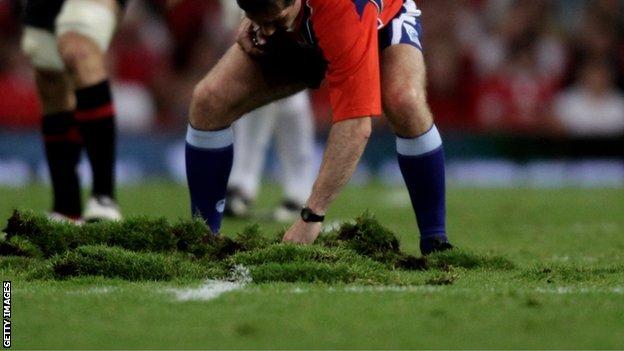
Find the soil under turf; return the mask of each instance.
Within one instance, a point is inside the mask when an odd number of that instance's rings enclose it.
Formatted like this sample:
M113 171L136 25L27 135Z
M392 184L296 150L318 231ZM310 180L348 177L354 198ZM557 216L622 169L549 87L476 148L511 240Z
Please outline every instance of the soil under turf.
M133 219L119 224L100 224L77 227L50 223L33 211L12 212L14 208L44 210L49 190L38 187L17 190L0 189L0 217L9 219L6 240L0 243L0 276L13 282L13 348L593 348L624 349L624 189L449 189L449 227L454 243L462 249L421 259L417 254L418 241L408 197L402 190L379 185L347 189L328 215L328 222L352 221L325 233L316 245L307 247L279 244L277 239L284 226L257 219L225 221L224 238L214 239L202 223L186 219L188 201L186 188L164 182L120 189L121 205ZM258 205L265 208L280 201L276 189L269 186Z

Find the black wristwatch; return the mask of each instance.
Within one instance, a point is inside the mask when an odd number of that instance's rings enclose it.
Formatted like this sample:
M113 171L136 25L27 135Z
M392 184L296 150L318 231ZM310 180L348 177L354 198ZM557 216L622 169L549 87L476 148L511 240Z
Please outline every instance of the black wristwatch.
M325 216L316 214L308 207L304 207L301 211L301 218L304 222L309 223L323 222L325 218Z

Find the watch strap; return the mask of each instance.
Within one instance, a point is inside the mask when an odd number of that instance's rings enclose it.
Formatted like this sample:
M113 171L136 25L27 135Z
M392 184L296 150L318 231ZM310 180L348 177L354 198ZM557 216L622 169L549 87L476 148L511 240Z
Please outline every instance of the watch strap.
M304 207L301 212L301 217L304 222L308 223L312 223L323 222L325 218L325 215L319 215L315 213L308 207Z

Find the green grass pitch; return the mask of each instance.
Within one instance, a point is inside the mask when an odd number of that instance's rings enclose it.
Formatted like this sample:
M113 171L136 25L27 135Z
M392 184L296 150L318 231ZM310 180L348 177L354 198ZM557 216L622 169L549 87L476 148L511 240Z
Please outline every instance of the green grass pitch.
M174 292L203 287L203 280L146 281L138 282L92 277L56 281L26 280L20 277L6 257L0 257L0 276L13 282L13 349L170 348L269 349L336 348L385 349L426 348L623 349L624 343L624 189L468 189L450 187L448 198L449 232L454 244L471 252L501 256L516 264L512 269L479 268L475 269L451 268L442 279L424 279L423 283L406 286L351 284L252 283L209 300L179 300ZM336 202L328 216L327 222L349 220L368 209L400 238L403 250L416 255L418 243L414 220L406 193L400 188L373 185L362 188L348 188ZM145 215L173 220L188 217L188 196L185 186L162 182L119 189L120 203L127 216ZM0 188L0 217L4 221L15 208L45 210L49 201L48 189L36 186L20 189ZM277 188L267 186L257 207L268 208L280 200ZM226 220L223 233L236 233L255 220ZM263 232L273 235L284 226L258 220ZM411 272L415 281L431 272Z

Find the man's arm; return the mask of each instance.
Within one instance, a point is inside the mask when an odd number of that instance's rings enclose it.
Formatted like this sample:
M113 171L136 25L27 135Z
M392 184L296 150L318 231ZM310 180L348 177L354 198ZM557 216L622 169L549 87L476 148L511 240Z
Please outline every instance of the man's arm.
M371 132L371 117L345 120L334 124L331 129L323 161L311 195L307 205L316 213L323 214L326 212L330 204L336 197L342 188L350 179L360 159L366 145Z
M333 200L351 177L366 145L371 129L371 117L381 114L380 74L377 35L377 9L371 2L361 11L350 1L338 1L310 0L305 3L312 8L312 24L321 50L328 63L327 80L334 121L320 171L307 204L315 214L324 214ZM285 233L284 240L299 243L312 243L320 233L321 223L307 223L300 219Z
M371 132L371 117L350 119L335 123L331 129L322 164L307 205L315 214L325 214L330 204L334 200L351 177L359 161L364 150ZM321 223L307 223L300 219L285 234L284 241L300 243L312 243L320 233Z

